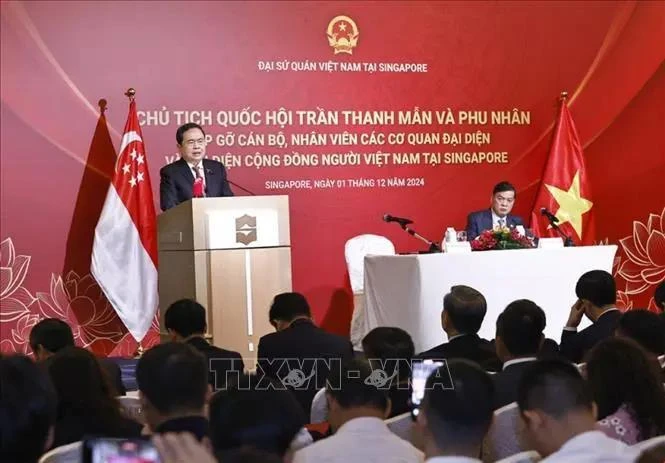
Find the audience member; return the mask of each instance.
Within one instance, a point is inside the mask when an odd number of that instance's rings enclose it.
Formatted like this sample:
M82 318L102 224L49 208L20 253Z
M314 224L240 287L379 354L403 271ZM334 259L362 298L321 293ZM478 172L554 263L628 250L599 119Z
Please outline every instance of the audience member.
M557 360L544 360L531 363L526 370L518 387L518 405L528 438L535 449L544 457L543 463L573 462L598 463L631 462L636 458L637 452L619 441L608 437L596 428L597 407L593 401L590 389L575 366L566 362Z
M448 337L448 342L444 343L418 355L422 359L446 359L461 358L473 361L490 371L498 371L500 367L500 362L496 355L492 344L488 341L479 337L477 333L480 329L487 310L487 304L484 296L476 290L468 286L458 285L452 287L449 293L444 296L441 318L441 324Z
M480 462L479 458L483 439L491 425L494 407L494 389L490 375L473 363L465 360L452 360L431 374L426 383L426 389L421 410L417 417L417 427L423 435L425 455L428 463L465 463Z
M209 379L209 383L215 390L224 388L228 380L235 381L244 370L244 365L241 355L237 352L223 349L210 344L204 337L207 327L205 308L196 301L189 299L181 299L170 305L167 309L164 316L164 323L172 341L188 343L206 357Z
M599 428L609 436L631 445L654 436L665 434L665 391L660 378L660 368L655 357L649 355L640 345L631 339L609 338L595 346L588 354L586 374L595 401L598 407Z
M37 366L27 357L20 355L5 356L0 353L0 461L18 463L36 463L44 452L51 447L56 416L57 398L55 391L45 371Z
M665 354L665 319L652 312L645 310L631 310L622 314L618 322L616 330L616 335L620 337L630 338L634 340L655 357Z
M661 315L665 315L665 281L662 281L656 288L654 294L654 301L661 314Z
M58 395L57 419L55 428L53 448L82 440L84 436L127 437L140 437L142 427L139 423L123 415L120 404L114 394L113 390L96 357L85 349L73 346L61 349L47 360L48 372Z
M29 343L37 362L43 362L61 349L75 345L72 331L69 325L65 322L56 318L46 318L38 322L32 329L29 336ZM113 395L124 395L126 390L122 380L121 370L118 364L107 358L98 358L101 366L106 375L108 375L110 382L114 389Z
M317 390L324 387L325 380L331 368L336 368L343 361L353 356L352 345L347 338L328 333L315 325L312 319L309 305L304 296L298 293L282 293L275 297L269 311L270 322L277 332L261 337L258 347L258 372L278 379L291 389L306 415L309 416L312 400Z
M250 447L283 457L291 457L294 439L307 423L307 418L293 395L278 380L268 377L260 377L253 375L242 375L237 383L228 386L225 390L218 391L211 400L209 409L211 440L214 451L218 453L245 447Z
M204 356L187 344L170 342L155 346L144 353L137 365L136 374L140 397L145 418L150 430L156 433L183 432L190 432L200 440L208 439L209 428L204 409L209 390L207 369Z
M502 371L492 377L495 387L494 408L498 409L517 400L517 387L525 370L531 362L536 361L539 352L544 339L543 331L546 324L546 317L544 311L532 301L523 299L510 303L497 319L496 326L496 347L497 355L503 363Z
M400 328L388 327L377 327L370 331L362 340L362 346L364 354L373 369L381 369L391 379L387 393L391 403L391 411L389 417L393 417L410 411L409 401L410 397L410 389L411 363L415 354L414 344L409 334Z
M582 275L577 282L575 290L578 299L572 307L568 320L562 334L560 347L561 353L571 361L577 363L581 362L586 353L595 345L604 339L613 335L617 323L622 313L616 308L616 285L613 277L610 273L600 270L593 270ZM578 333L577 329L584 315L594 323Z
M384 421L389 413L390 403L385 390L373 384L371 367L366 360L354 359L344 363L340 370L331 372L326 388L329 410L329 422L334 434L295 453L293 463L316 462L340 463L381 461L386 463L395 462L417 462L422 460L422 454L413 446L390 431Z

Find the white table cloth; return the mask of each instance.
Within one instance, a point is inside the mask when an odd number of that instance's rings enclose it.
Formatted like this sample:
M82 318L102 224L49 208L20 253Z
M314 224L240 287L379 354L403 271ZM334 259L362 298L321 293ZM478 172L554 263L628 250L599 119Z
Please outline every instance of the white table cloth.
M559 342L562 329L566 322L572 305L575 301L575 283L584 272L597 269L611 271L617 245L548 249L531 249L473 252L467 253L382 256L366 256L365 261L365 316L359 337L379 326L391 326L403 328L413 337L417 353L428 349L448 340L440 324L443 298L453 285L463 284L475 288L486 297L488 308L479 335L487 339L494 339L496 319L509 303L517 299L530 299L544 309L547 319L546 336ZM585 318L580 329L590 324Z

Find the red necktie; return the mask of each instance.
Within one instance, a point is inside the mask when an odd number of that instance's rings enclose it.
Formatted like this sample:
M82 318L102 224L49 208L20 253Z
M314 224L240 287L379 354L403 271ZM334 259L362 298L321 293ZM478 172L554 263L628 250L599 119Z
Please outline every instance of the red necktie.
M201 167L200 165L193 168L196 174L195 179L193 184L192 195L195 198L199 198L204 197L204 187L203 178L201 174Z

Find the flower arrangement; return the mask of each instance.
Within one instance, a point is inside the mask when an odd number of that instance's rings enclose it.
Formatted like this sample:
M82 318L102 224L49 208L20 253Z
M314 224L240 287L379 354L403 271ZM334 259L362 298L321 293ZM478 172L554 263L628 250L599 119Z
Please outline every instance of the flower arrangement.
M484 231L471 242L471 247L473 251L488 250L517 249L533 248L534 244L531 239L520 234L516 229L503 227Z

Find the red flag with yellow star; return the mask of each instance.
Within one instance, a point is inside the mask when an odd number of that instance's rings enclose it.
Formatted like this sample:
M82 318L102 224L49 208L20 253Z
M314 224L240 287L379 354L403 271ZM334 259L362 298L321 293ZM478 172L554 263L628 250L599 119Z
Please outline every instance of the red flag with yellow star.
M593 244L595 236L593 216L593 205L588 175L585 165L582 147L575 126L564 98L562 98L558 121L551 149L539 190L531 216L531 226L536 236L543 237L560 236L541 212L542 208L546 208L557 217L559 228L577 244Z

